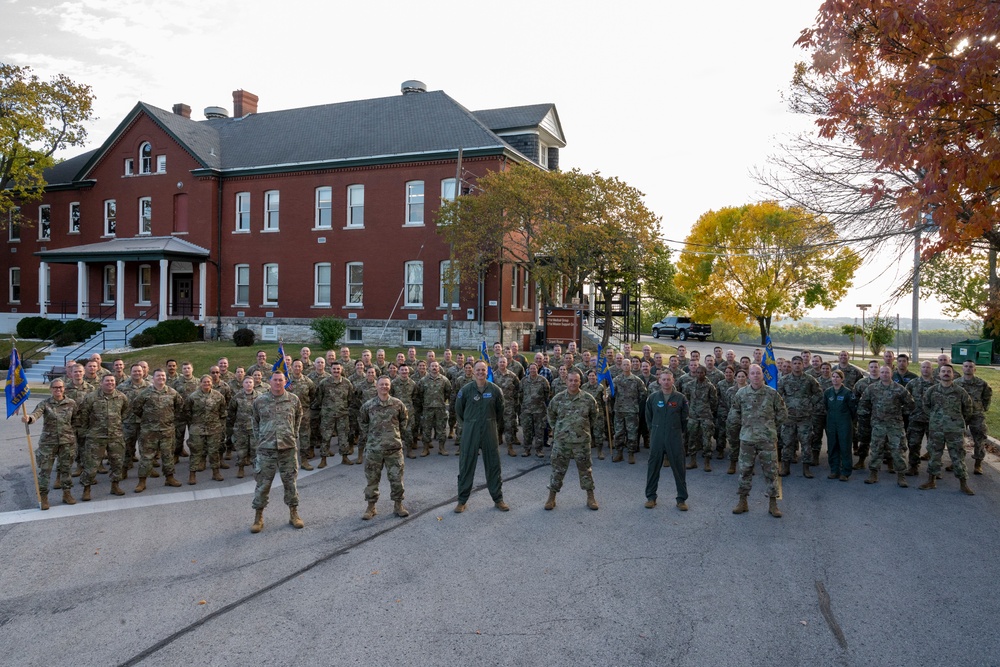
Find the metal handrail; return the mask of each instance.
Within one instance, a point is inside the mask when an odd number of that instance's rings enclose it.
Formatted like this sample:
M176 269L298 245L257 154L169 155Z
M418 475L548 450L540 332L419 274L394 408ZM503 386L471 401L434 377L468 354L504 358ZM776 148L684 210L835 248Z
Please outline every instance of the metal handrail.
M104 350L110 347L109 342L120 342L126 345L131 333L143 323L149 320L158 319L158 308L156 304L152 304L147 310L145 316L133 319L123 330L108 330L106 326L95 336L72 349L68 354L64 355L64 365L71 359L77 359L91 351L97 349Z

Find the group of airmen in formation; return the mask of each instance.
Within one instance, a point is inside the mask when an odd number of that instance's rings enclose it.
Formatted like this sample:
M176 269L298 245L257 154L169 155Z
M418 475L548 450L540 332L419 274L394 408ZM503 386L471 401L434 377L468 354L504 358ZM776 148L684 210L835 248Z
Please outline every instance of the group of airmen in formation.
M136 493L145 491L148 478L164 477L166 486L178 487L175 463L187 453L190 485L197 484L197 473L210 469L216 482L232 460L238 479L252 465L256 481L251 532L260 532L274 475L281 474L290 523L299 529L297 469L326 468L329 458L339 455L341 465L365 464L365 521L375 517L382 470L386 469L395 515L404 517L403 459L432 454L449 455L446 441L453 437L459 445L458 513L465 512L479 455L483 456L488 488L496 507L505 512L499 454L505 443L508 456L542 456L551 445L551 473L545 510L553 510L571 461L575 461L588 508L596 510L591 454L603 461L606 444L614 451L612 461L634 463L640 445L650 449L644 506L655 508L661 466L673 469L679 510L687 510L686 470L701 466L710 473L712 458L729 460L728 474L739 473L737 514L746 513L756 458L760 459L771 514L777 518L780 481L801 458L803 476L812 478L826 434L830 478L848 482L853 470L869 469L868 484L877 483L883 462L902 488L928 459L926 489L936 488L946 447L961 490L970 496L963 435L968 428L974 444L974 474L981 474L986 450L985 415L993 395L990 386L975 375L976 364L966 360L957 376L946 355L920 364L920 375L910 371L908 355L885 352L884 363L870 361L867 373L850 363L844 350L833 365L808 352L778 361L777 391L764 383L763 350L739 359L718 347L704 357L682 345L666 359L646 346L634 356L629 344L607 357L610 385L598 373L598 358L586 349L579 357L574 343L526 358L515 344L496 343L488 361L445 352L440 361L432 349L420 360L414 347L390 362L382 349L353 361L348 346L314 359L306 346L295 361L286 355L287 378L258 350L256 364L230 372L226 357L199 378L189 362L166 361L166 368L150 370L146 362L133 363L127 376L121 359L105 370L97 354L85 364L69 364L66 377L51 382L51 395L22 419L29 424L44 418L37 454L41 509L48 509L49 482L54 464L65 504L75 504L72 478L78 476L87 502L99 473L109 473L112 495L124 495L121 483L138 463Z

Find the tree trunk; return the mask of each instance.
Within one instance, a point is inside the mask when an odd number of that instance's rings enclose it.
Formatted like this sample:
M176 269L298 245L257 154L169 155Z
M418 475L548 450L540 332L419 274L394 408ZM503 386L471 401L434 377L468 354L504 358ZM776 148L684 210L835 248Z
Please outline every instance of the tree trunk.
M771 321L771 316L764 317L759 315L756 319L760 328L761 340L761 345L766 344L766 340L769 332Z

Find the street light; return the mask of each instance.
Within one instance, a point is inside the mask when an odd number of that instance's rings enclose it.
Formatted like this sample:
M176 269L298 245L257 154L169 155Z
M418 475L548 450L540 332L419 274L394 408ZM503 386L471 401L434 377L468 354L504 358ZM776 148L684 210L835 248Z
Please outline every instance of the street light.
M873 304L857 304L857 307L861 310L862 314L862 356L864 359L865 353L865 316L866 312Z

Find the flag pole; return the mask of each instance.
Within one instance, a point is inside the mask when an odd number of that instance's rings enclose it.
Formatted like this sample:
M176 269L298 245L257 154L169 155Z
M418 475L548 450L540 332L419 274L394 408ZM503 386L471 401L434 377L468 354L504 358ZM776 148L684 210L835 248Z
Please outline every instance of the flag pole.
M41 508L41 498L40 489L37 472L36 461L31 438L29 425L27 421L24 421L25 432L27 441L33 479L36 492L36 496L39 504L39 508ZM28 416L26 406L23 402L21 406L22 415L26 420Z

